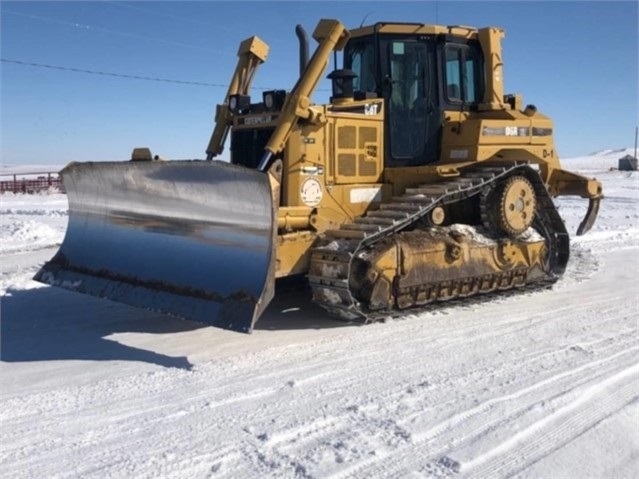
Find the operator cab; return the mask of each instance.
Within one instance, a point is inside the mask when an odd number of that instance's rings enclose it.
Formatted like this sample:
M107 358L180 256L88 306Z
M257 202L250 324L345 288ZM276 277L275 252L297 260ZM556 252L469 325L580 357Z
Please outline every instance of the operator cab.
M444 27L415 24L380 24L355 30L344 51L344 69L354 71L353 86L355 100L377 97L385 99L385 167L424 165L438 160L442 125L446 111L461 111L476 110L484 95L485 84L483 54L476 34L477 30L465 27ZM454 28L457 34L450 34Z

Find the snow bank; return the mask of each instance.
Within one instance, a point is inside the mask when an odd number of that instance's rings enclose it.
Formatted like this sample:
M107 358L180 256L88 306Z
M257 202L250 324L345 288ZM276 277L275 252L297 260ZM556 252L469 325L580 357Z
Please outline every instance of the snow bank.
M580 157L566 158L561 158L562 166L567 169L604 171L612 169L617 169L619 159L628 154L634 157L634 148L622 148L618 149L610 149L604 150L588 155Z

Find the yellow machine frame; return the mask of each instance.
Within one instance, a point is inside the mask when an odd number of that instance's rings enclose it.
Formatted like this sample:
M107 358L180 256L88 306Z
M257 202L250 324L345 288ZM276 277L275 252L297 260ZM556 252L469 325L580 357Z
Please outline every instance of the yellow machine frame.
M268 46L257 37L248 38L240 46L238 63L224 104L217 107L216 124L207 152L214 155L220 153L230 126L237 130L253 128L255 123L275 129L266 147L266 155L260 166L265 169L270 158L283 152L282 190L277 218L278 226L276 275L280 277L307 271L311 246L318 234L360 216L409 187L458 176L463 168L482 162L501 163L526 162L538 166L541 177L552 196L575 195L591 200L588 217L595 215L602 193L601 184L596 180L563 170L554 144L552 120L531 106L524 108L521 95L504 96L501 42L505 31L492 27L478 29L462 26L388 24L360 28L349 32L339 21L323 19L316 27L312 37L318 42L317 49L294 88L287 96L281 112L267 115L260 113L246 115L241 122L231 114L226 104L230 95L239 92L247 94L256 69L266 58ZM411 34L446 34L480 41L487 72L485 94L477 111L445 111L442 128L440 158L427 166L384 168L384 99L365 100L341 99L326 105L312 105L310 97L327 66L331 52L343 50L348 39L372 34L376 27L378 33ZM357 108L364 110L367 114L351 113Z

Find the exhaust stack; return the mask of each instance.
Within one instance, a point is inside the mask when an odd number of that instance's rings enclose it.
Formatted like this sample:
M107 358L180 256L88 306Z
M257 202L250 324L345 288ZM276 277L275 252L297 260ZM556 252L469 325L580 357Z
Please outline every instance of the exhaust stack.
M295 32L299 40L299 63L300 77L302 76L306 67L308 63L309 55L309 45L308 36L305 30L301 24L298 24L295 29Z

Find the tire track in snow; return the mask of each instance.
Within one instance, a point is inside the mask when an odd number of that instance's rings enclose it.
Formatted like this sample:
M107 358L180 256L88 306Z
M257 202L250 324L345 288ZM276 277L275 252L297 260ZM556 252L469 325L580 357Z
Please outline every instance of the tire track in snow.
M108 389L114 390L119 396L123 393L131 399L136 399L154 391L160 394L165 393L169 404L174 404L170 397L172 391L179 392L178 390L185 386L205 392L201 396L188 398L187 402L183 401L180 404L180 410L189 412L188 403L195 401L191 411L193 416L201 415L201 405L196 401L208 395L212 403L216 403L209 395L216 390L207 390L205 383L209 373L218 369L219 364L213 363L209 366L203 368L208 371L199 371L195 376L191 373L177 372L164 372L145 376L146 385L142 384L136 384L140 378L133 378L134 382L132 385L131 380L119 381L111 381ZM158 420L163 418L165 423L170 420L175 416L176 420L181 414L170 415L171 406L161 406L155 409L147 408L141 412L145 415L152 413ZM312 370L313 366L301 368L297 365L289 370L281 370L280 368L278 373L272 373L265 376L269 382L274 381L279 377L281 383L285 377L296 377L296 371L307 370ZM400 383L397 390L392 389L386 393L382 393L383 398L383 402L392 403L398 399L402 399L398 396L405 391L405 383ZM345 420L343 422L337 421L340 430L328 430L328 435L337 435L341 434L341 429L347 428L349 424L357 430L362 430L363 426L356 420L351 421ZM93 436L107 437L118 436L126 442L127 433L117 429L112 430L92 431ZM335 386L336 391L342 388L347 390L352 387L354 378L348 374L345 378L338 377ZM126 423L137 423L141 425L145 423L146 417L136 417L136 414L123 414L117 420ZM126 447L135 448L144 446L146 439L143 437L140 442L134 443L128 442ZM60 403L69 403L60 397L53 400L52 405L54 408L59 407ZM85 408L86 404L76 404L67 411L72 415L76 409ZM552 354L554 350L548 350L540 354L534 353L529 355L529 359L536 356L541 357L547 354ZM609 338L604 338L592 342L594 345L600 342L603 344L610 344ZM72 393L69 400L83 392L86 393L86 388L80 388L82 389ZM190 380L188 382L196 381L192 384L185 384L175 379L180 377ZM98 395L104 391L104 387L99 386L94 394ZM225 384L223 379L221 386L222 390L229 386L233 386L233 383ZM137 402L134 400L131 403L131 409L135 410L138 406ZM270 365L268 362L264 366L277 368L282 366L275 364ZM379 363L375 362L370 366L375 370L379 367ZM371 371L362 371L364 377L369 377ZM119 402L124 398L116 396L113 400ZM33 431L24 431L25 436L30 436ZM326 357L320 355L319 361L325 361ZM228 375L233 373L233 368L227 370ZM362 357L370 357L368 350ZM309 384L309 381L302 381L298 384ZM259 362L261 358L257 355L254 360ZM361 359L349 358L359 363ZM245 366L249 369L253 367L251 363ZM25 409L30 409L30 405L24 404ZM41 444L41 446L47 446L47 450L51 444ZM254 389L248 391L249 394L256 391ZM91 394L83 396L91 398ZM93 407L100 407L96 403ZM345 413L344 418L350 416ZM7 409L11 409L15 410L14 406ZM36 405L41 400L36 400ZM526 357L520 358L525 361ZM63 444L59 444L61 449ZM619 345L618 340L615 344ZM275 352L276 356L280 354ZM356 409L351 412L357 412ZM308 354L303 351L304 355ZM312 376L307 379L311 380ZM365 416L363 420L367 420ZM248 420L254 419L246 418Z
M171 426L185 415L190 421L201 417L202 422L207 423L207 413L203 403L207 397L212 407L223 406L225 399L216 404L215 394L231 394L225 401L230 404L236 399L250 401L249 396L256 392L255 388L244 392L237 397L233 396L233 389L224 392L229 387L238 387L232 382L228 382L231 378L223 379L217 386L221 390L207 388L206 384L209 373L219 370L217 362L206 366L194 373L175 371L164 371L139 377L108 381L108 386L98 385L94 394L83 394L83 398L99 399L104 390L109 390L117 394L106 402L73 402L82 393L87 393L86 388L78 390L62 391L67 397L52 398L52 413L61 404L69 404L66 414L75 415L77 410L98 409L111 401L120 403L126 399L129 403L128 407L121 408L127 403L119 404L119 414L113 428L109 429L91 429L91 436L104 438L117 437L125 443L127 448L136 449L145 445L146 436L141 433L139 441L132 442L126 439L130 435L135 436L139 432L122 430L127 424L134 423L141 429L152 430L153 423L164 422L166 426ZM343 408L336 411L344 413L335 423L335 428L326 430L328 436L339 436L350 427L355 431L369 431L391 429L388 424L382 422L372 423L375 427L367 428L363 423L367 422L370 416L356 414L360 411L366 411L366 406L347 411L348 407L346 402ZM312 370L314 365L299 367L300 363L294 360L295 368L265 375L267 382L284 385L284 379L297 376L296 371ZM353 377L344 370L345 376L334 377L334 392L351 389L359 377L370 377L371 371L362 371L362 376ZM401 395L405 393L406 383L400 381L398 385L374 398L391 404L401 400ZM150 394L163 394L168 405L148 406L142 411L139 410L138 399ZM196 396L188 396L186 400L176 402L171 399L173 394L180 394L185 387L198 392ZM56 445L44 443L37 446L32 452L39 450L51 450L53 459L56 449L64 449L64 444L60 443ZM22 437L33 437L42 423L30 430L22 431ZM553 354L553 350L547 350L540 354L534 353L529 355L529 359ZM308 375L306 381L300 381L299 385L310 386L313 382L313 377ZM51 393L44 393L32 403L43 405L40 400ZM269 414L280 414L284 411L278 406ZM31 410L30 400L23 405L23 410ZM281 368L281 365L266 363L265 367ZM369 366L376 371L379 367L379 363L375 362ZM79 448L82 442L80 437L75 437L74 440ZM9 404L7 410L16 410L16 404ZM600 341L605 345L611 343L605 338L592 343ZM327 358L320 355L318 361L324 362ZM244 417L248 421L255 421L254 417ZM513 370L518 366L514 363L508 370ZM257 355L254 361L259 361L261 356ZM267 392L275 393L277 388L272 389ZM255 399L263 398L261 392ZM226 372L233 375L233 368ZM27 418L25 423L29 424L31 419ZM51 424L48 428L53 428L56 424ZM252 365L248 363L247 368L251 369ZM359 363L358 359L349 358ZM620 345L618 341L612 344ZM322 377L320 372L318 379ZM176 380L181 378L185 381Z
M618 367L622 358L631 364L635 363L636 353L639 349L635 346L618 352L610 356L586 363L578 367L557 374L512 393L490 399L472 408L458 413L424 431L411 431L410 440L404 447L394 450L390 450L360 462L329 477L336 479L342 479L352 477L400 477L406 474L404 467L410 457L420 457L420 451L426 451L431 462L429 472L434 472L443 461L450 473L457 472L460 466L459 462L446 456L450 449L477 438L500 425L520 416L539 403L551 400L557 391L571 390L591 381L593 377L607 376L611 373L603 366ZM515 406L500 412L491 420L486 420L483 415L496 409L496 406L509 406L512 402ZM401 465L396 469L389 465L387 458L392 455L394 463ZM545 395L541 397L535 396L525 402L524 397L539 392ZM480 418L478 425L469 428L469 421ZM499 475L487 475L483 477L504 477ZM419 417L422 413L417 411L413 417ZM570 380L567 385L562 384L566 379ZM576 375L580 375L578 380L574 381ZM551 396L546 395L546 391L550 392Z
M296 383L282 382L277 386L263 388L259 387L241 391L227 390L227 385L221 384L217 391L206 384L206 375L201 370L194 385L181 383L183 387L195 390L199 393L190 397L185 401L172 400L172 394L184 394L183 390L177 386L173 392L163 387L164 379L180 377L187 379L195 379L192 373L172 371L144 375L145 382L156 387L152 389L164 398L153 406L145 397L150 391L130 383L140 378L127 378L123 380L109 381L110 386L100 385L91 396L98 402L80 403L75 401L85 388L75 391L63 391L51 401L52 411L56 413L47 424L32 422L30 415L17 424L13 424L13 434L28 439L28 448L23 444L13 442L11 447L4 450L5 456L0 462L10 461L17 466L27 466L35 454L41 461L54 463L60 452L70 447L63 441L51 440L47 438L42 441L34 440L43 429L54 429L60 420L79 424L90 423L91 427L85 432L73 434L73 448L77 450L79 455L87 455L78 451L90 450L98 446L112 450L124 449L131 450L146 449L149 434L157 427L167 427L166 441L161 442L163 449L170 448L170 442L175 440L189 442L189 437L182 432L176 436L174 429L184 428L186 423L190 422L200 426L220 419L213 412L219 409L221 414L238 407L239 403L247 403L245 409L258 409L253 406L283 389L304 386L320 380L324 380L332 373L326 372L306 376ZM18 402L23 410L28 410L36 417L41 415L43 411L33 411L29 403L38 403L47 394L43 394L24 403L23 398L13 398L4 410L15 410ZM96 414L101 409L108 407L110 403L118 403L118 415L96 423L92 420L82 418ZM61 403L68 404L64 417L54 408ZM116 397L109 397L104 394L105 389L116 393ZM139 398L147 404L143 411L139 409ZM254 417L244 418L245 422L256 422ZM216 426L222 426L230 421L224 419ZM128 399L117 396L122 392ZM232 387L237 388L237 383L230 383ZM276 410L284 409L280 403ZM79 411L83 416L75 418ZM310 369L303 365L300 370ZM266 382L273 382L270 376ZM69 429L76 429L70 423ZM209 369L216 369L214 364Z
M506 477L519 471L561 447L638 398L637 383L639 379L639 365L635 364L589 387L579 394L577 398L498 445L470 462L462 464L461 471L465 477Z
M372 414L365 413L372 408L364 406L358 407L350 406L345 409L353 413L349 415L341 411L331 420L339 427L330 429L314 428L312 423L307 425L309 430L313 430L312 438L316 440L320 439L320 446L307 445L308 441L304 440L297 442L296 429L291 428L283 434L290 443L281 445L281 441L273 440L271 444L267 444L268 448L262 448L263 457L279 458L275 462L282 463L282 457L295 457L297 461L305 464L305 470L312 470L317 464L317 456L331 454L335 455L334 462L343 463L353 459L360 459L373 451L378 458L383 447L389 447L395 460L398 446L411 440L411 434L407 428L389 419L387 414L380 413L377 418L372 410ZM402 398L387 396L381 399L381 403L394 403ZM384 475L389 471L376 471L371 476ZM349 450L353 444L358 444L359 450ZM379 441L374 444L369 441L371 437L375 438ZM303 431L307 428L303 426L297 429ZM366 450L366 446L370 446L368 454ZM369 471L364 471L366 476ZM359 475L360 470L355 476Z

